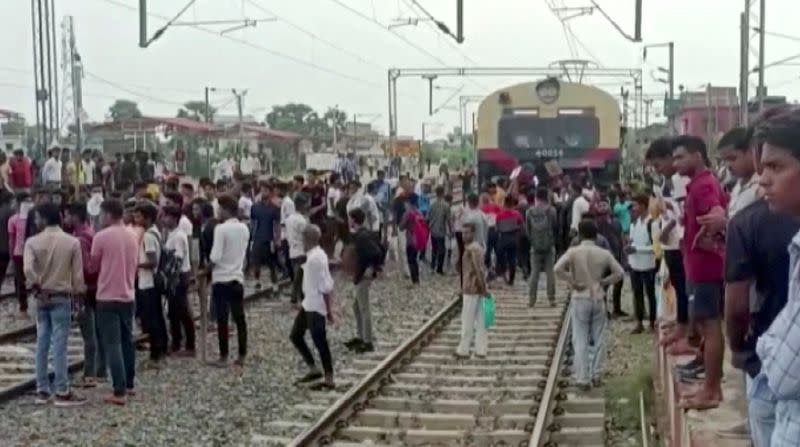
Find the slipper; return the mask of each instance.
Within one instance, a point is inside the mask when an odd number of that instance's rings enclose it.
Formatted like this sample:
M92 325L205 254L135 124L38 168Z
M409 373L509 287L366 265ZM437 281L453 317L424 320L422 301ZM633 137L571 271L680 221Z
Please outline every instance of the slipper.
M323 377L322 373L318 372L309 372L304 376L298 379L294 382L295 385L312 382L320 379Z
M328 383L323 381L312 385L309 388L310 390L315 391L332 390L330 391L335 390L335 384Z
M698 400L695 396L679 400L679 408L686 410L696 410L700 411L712 409L718 407L721 401L716 399L708 400Z

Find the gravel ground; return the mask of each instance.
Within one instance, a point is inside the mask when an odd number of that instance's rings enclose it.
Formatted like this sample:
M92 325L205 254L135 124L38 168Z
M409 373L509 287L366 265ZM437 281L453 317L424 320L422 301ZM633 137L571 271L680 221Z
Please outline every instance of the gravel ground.
M267 424L287 413L303 397L291 383L306 370L287 338L293 319L293 312L284 300L262 300L248 306L249 348L248 363L240 375L233 370L201 366L196 359L170 359L168 367L159 371L137 371L137 395L129 405L119 408L104 405L101 398L109 392L108 385L84 393L91 400L88 406L72 409L34 406L30 398L19 399L0 407L3 422L0 426L2 445L23 446L78 445L82 446L247 445L253 434L266 431ZM423 287L414 287L395 273L390 273L388 277L377 281L372 288L373 327L378 341L399 342L395 331L405 317L434 314L455 292L456 276L430 278L423 275ZM346 318L328 331L337 371L344 369L353 357L341 344L354 335L351 300L352 285L336 273L336 294ZM216 352L216 342L213 335L208 341L212 352ZM349 385L341 381L338 388L343 389ZM140 361L146 356L139 352ZM236 344L233 336L232 352Z
M654 358L653 335L648 332L632 336L630 332L635 326L633 315L633 298L628 277L626 281L622 297L623 310L632 316L611 321L608 337L608 355L605 374L606 384L606 421L607 441L606 445L616 447L641 446L641 435L639 401L639 391L645 391L646 406L651 403L652 389L652 376L655 372L653 364ZM652 417L650 406L647 414Z

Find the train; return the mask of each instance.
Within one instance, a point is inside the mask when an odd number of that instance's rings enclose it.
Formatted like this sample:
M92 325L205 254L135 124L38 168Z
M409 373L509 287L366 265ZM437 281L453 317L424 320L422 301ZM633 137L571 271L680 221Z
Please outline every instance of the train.
M539 182L562 174L586 176L590 174L594 184L609 184L618 181L621 160L620 104L611 94L599 88L582 83L564 82L557 78L551 77L535 82L526 82L499 89L488 95L478 106L476 127L477 175L480 185L498 177L509 177L519 165L531 170Z

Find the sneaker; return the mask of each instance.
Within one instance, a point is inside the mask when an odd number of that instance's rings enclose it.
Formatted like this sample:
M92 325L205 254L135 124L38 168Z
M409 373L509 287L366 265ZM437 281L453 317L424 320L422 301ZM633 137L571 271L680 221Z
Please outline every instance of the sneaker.
M137 395L137 393L135 389L131 388L126 390L126 395L132 397Z
M295 384L301 384L316 381L323 378L323 374L317 371L313 371L308 373L304 376L300 378L295 381Z
M345 342L344 345L349 349L353 349L357 346L362 343L361 339L356 337Z
M362 343L356 346L355 345L354 351L357 353L361 354L362 353L372 352L376 351L372 343Z
M125 397L121 396L112 395L105 398L104 397L104 402L108 404L119 406L123 406L126 405L127 401Z
M37 405L44 405L49 404L51 399L51 395L50 394L46 392L40 391L41 392L37 392L34 402Z
M79 406L83 405L87 403L87 399L85 397L79 396L71 392L63 395L56 394L54 400L54 405L57 407L72 407Z
M642 334L644 331L644 327L640 324L639 324L629 333L633 335Z

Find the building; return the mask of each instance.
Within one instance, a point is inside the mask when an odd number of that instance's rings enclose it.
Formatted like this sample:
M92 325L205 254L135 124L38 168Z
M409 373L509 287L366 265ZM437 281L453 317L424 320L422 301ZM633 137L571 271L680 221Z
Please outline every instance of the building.
M681 108L676 118L677 133L696 136L704 139L710 147L714 147L717 140L727 131L740 125L739 110L739 100L736 87L715 87L708 85L704 91L683 91L680 96Z
M0 148L7 153L19 148L23 148L25 141L26 124L24 118L19 114L13 111L4 109L0 109Z

